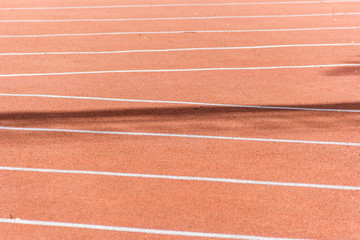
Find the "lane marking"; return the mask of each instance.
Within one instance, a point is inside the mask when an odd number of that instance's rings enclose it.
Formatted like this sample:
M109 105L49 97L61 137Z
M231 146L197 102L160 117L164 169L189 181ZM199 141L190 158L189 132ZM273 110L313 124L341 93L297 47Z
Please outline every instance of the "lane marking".
M18 219L12 219L0 218L0 223L24 224L27 225L49 226L56 227L64 227L75 228L92 229L110 231L130 232L137 233L141 233L163 235L172 235L177 236L196 237L217 238L232 239L255 240L306 240L304 239L283 238L271 237L266 237L245 235L231 234L214 233L198 232L182 231L170 230L150 229L146 228L122 227L116 226L96 225L92 224L72 223L63 222L43 221L32 220Z
M360 29L360 26L353 26L351 27L335 27L313 28L308 28L286 29L270 29L236 30L192 30L188 31L184 30L182 31L165 31L143 32L118 32L90 33L86 33L52 34L28 35L0 35L0 38L25 38L46 37L57 37L80 36L90 36L113 35L127 35L134 34L132 35L141 34L183 34L206 33L237 33L260 32L275 32L298 31L305 31L328 30L343 30Z
M0 77L13 77L36 76L44 76L67 75L90 74L95 74L118 73L142 73L165 72L184 72L207 71L218 71L241 70L258 70L281 69L292 69L311 68L334 67L349 67L360 66L360 62L359 64L339 64L317 65L293 66L282 66L260 67L244 67L222 68L208 68L186 69L150 69L146 70L142 69L132 70L120 70L98 71L72 72L45 73L32 73L10 74L4 74L0 75Z
M1 11L10 10L42 10L63 9L90 9L99 8L97 9L104 8L136 8L159 7L178 7L185 6L183 7L190 6L225 6L248 5L268 5L291 4L312 4L335 3L345 3L360 2L360 0L319 0L317 1L304 1L282 2L252 2L230 3L202 3L180 4L163 4L141 5L123 5L101 6L79 6L57 7L33 7L11 8L0 8Z
M32 94L12 94L0 93L0 96L21 97L28 97L51 98L70 99L93 100L109 101L128 102L151 103L179 104L190 105L214 106L223 107L246 108L267 109L290 110L313 111L337 112L349 112L360 113L360 110L350 109L328 109L316 108L294 107L268 106L245 105L229 104L206 103L194 102L175 101L157 100L151 100L129 99L109 98L93 97L71 96L54 95Z
M261 185L274 186L293 187L316 188L324 189L347 190L353 190L360 191L360 186L349 186L337 185L319 184L297 183L267 181L244 180L242 179L216 178L204 177L182 176L165 175L149 174L141 174L127 173L111 172L95 171L73 170L44 169L36 168L5 167L0 165L0 170L7 171L35 172L50 173L80 174L89 175L117 176L120 177L144 178L173 180L192 181L215 182L225 183L244 184Z
M296 143L311 144L328 145L351 146L360 146L360 143L341 142L321 141L296 140L282 139L253 138L237 137L218 136L200 135L175 134L157 133L128 132L108 131L87 130L69 129L62 129L40 128L34 128L14 127L10 127L0 126L0 130L28 131L49 132L54 132L77 133L84 133L97 134L120 135L141 136L164 137L192 138L207 139L230 140L253 141L267 142L288 143Z
M152 18L136 18L114 19L37 19L15 20L17 19L11 20L0 20L0 22L5 23L36 23L59 22L96 22L129 21L152 21L175 20L195 20L218 19L233 19L256 18L284 18L307 17L311 17L332 16L355 15L359 15L360 13L356 12L350 13L340 13L306 14L284 15L270 15L236 16L215 16L193 17L174 17Z
M303 44L281 45L254 46L232 47L217 47L195 48L187 48L165 49L149 49L129 50L107 51L82 52L45 52L23 53L0 53L0 56L17 56L38 55L64 55L87 54L107 54L130 53L136 53L159 52L167 52L188 51L192 51L215 50L237 50L256 49L279 48L303 47L313 47L336 46L360 46L360 43L330 43L328 44Z

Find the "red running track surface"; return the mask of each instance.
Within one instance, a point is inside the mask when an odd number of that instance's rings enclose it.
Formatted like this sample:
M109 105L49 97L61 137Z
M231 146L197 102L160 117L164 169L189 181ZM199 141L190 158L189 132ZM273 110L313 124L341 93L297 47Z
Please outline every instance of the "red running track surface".
M255 0L248 4L215 5L226 1L146 0L127 1L99 0L64 1L58 3L41 0L19 1L2 0L0 4L0 239L303 239L360 240L360 26L360 1L331 2ZM156 72L110 72L126 70L170 70L186 71ZM83 33L125 33L129 34L80 36ZM228 32L231 30L270 30L247 32ZM239 68L234 70L205 70L210 68ZM149 20L144 18L185 18L193 19L165 19ZM172 6L148 6L158 4L184 4ZM51 34L70 34L66 36L38 36ZM196 32L218 29L225 32ZM213 19L194 19L215 16L224 17ZM226 18L229 16L254 16L258 17ZM23 20L61 20L31 22ZM82 22L62 20L88 19ZM18 8L48 8L44 9L22 9ZM98 19L124 19L107 21ZM95 8L88 6L113 6ZM283 17L279 15L304 15Z

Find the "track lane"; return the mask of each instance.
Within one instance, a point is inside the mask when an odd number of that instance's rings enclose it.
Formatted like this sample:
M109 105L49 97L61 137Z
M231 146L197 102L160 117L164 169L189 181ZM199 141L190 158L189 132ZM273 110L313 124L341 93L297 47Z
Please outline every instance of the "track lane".
M141 32L164 31L170 30L187 31L201 30L238 29L250 30L255 29L278 29L301 28L337 27L350 26L357 26L356 23L360 21L360 15L343 15L341 16L307 17L291 18L272 18L232 19L177 20L149 21L100 22L60 22L38 23L10 23L0 22L1 29L0 35L25 35L48 34L71 33L85 33L108 32Z
M2 166L9 167L42 168L66 170L75 170L166 175L237 179L263 181L315 184L353 186L360 186L360 181L356 177L360 167L358 162L359 154L358 147L327 145L318 145L260 142L230 141L223 141L207 139L175 138L158 138L150 137L98 135L73 133L58 133L7 131L2 130L1 135L7 138L0 142L8 148L1 151L3 157ZM226 153L220 151L226 148ZM98 151L93 151L95 146ZM201 159L197 158L201 154ZM340 160L339 155L343 156Z
M8 138L2 142L10 151L2 151L3 159L2 163L6 166L23 167L86 170L113 171L135 173L164 174L206 177L216 177L255 180L287 182L296 182L341 185L359 185L359 181L355 177L359 169L357 151L355 147L328 146L289 144L281 144L258 142L249 143L245 142L165 138L95 135L52 133L20 132L8 132L2 131L1 135ZM196 160L196 154L202 154L202 160L194 164ZM340 153L344 156L341 162L336 156ZM228 153L223 155L220 149L227 149ZM35 145L40 143L47 148L43 149ZM305 150L311 150L307 155L300 154ZM65 143L63 147L57 139L62 139ZM99 147L95 153L92 149L95 145ZM173 154L166 153L170 149L174 149ZM284 153L280 153L282 149L287 149ZM102 159L103 165L97 162ZM275 146L279 146L280 150L276 150ZM130 156L126 156L130 152L134 153ZM124 141L129 141L129 144L124 144ZM321 162L321 169L317 166ZM111 149L110 153L105 149ZM40 141L39 137L45 139ZM29 147L24 147L26 143ZM234 157L240 155L244 157ZM136 147L140 149L135 151Z
M51 2L44 0L32 0L31 2L24 0L14 2L10 0L5 0L1 2L1 7L19 7L17 8L26 7L46 7L50 6L54 7L83 6L94 6L119 5L119 2L116 0L81 0L74 2L69 0L65 0L61 2ZM285 4L293 4L289 1L279 0L261 0L247 1L241 0L243 1L227 1L230 3L238 3L243 4L250 3L274 3L274 4L278 3L285 2ZM169 4L169 0L137 0L135 4ZM205 4L209 3L213 3L217 4L218 3L222 4L225 2L222 0L200 0L195 2L196 3L201 3ZM177 4L194 4L194 2L189 0L178 0L175 2L170 2ZM316 3L312 0L300 0L297 2L301 2L304 4L319 4L318 2ZM122 5L134 5L134 1L128 0L121 1ZM345 1L339 0L338 3L345 2L356 2L356 0L351 0ZM332 0L326 2L332 3Z
M43 73L81 72L123 70L170 69L189 69L212 68L230 68L295 66L325 65L349 63L357 63L359 57L353 53L360 49L360 46L329 46L327 47L312 47L261 49L223 50L188 51L172 52L125 53L121 54L79 55L52 55L30 56L0 56L4 63L0 75ZM270 56L265 59L260 56ZM356 69L353 74L357 75ZM24 62L28 63L25 65L21 64ZM156 57L156 61L152 60Z
M112 0L102 1L97 0L85 1L79 1L75 3L70 1L63 1L63 2L54 4L50 2L41 0L32 1L31 5L27 2L19 1L15 3L8 0L2 2L3 6L7 6L10 8L20 9L25 8L34 8L40 10L46 8L56 8L58 7L66 9L73 8L94 7L109 7L113 6L122 8L123 7L144 7L148 6L152 7L171 6L176 6L180 7L185 6L214 6L259 5L280 5L303 4L316 4L349 3L356 3L360 1L356 0L329 0L321 1L308 0L290 1L268 0L257 0L249 2L250 1L233 1L225 2L218 0L202 0L195 2L187 0L179 0L175 2L170 3L165 0L155 0L157 1L140 0L135 3L132 1L127 0L123 1L121 5L116 1ZM18 4L22 4L19 7Z
M331 69L315 68L313 69L295 69L265 70L266 76L257 74L258 70L215 72L197 72L196 76L192 72L164 73L126 73L102 75L79 75L13 78L0 82L3 93L30 93L63 95L107 97L137 99L185 101L250 105L310 107L331 108L358 109L359 95L358 79L354 68L337 68ZM98 86L102 86L100 92ZM175 87L178 91L172 91Z
M42 10L21 10L1 11L1 15L0 19L44 19L93 18L114 18L153 17L175 17L204 16L209 16L234 15L247 15L250 13L253 15L274 15L286 13L289 14L310 14L336 12L360 12L360 4L356 2L343 2L341 3L300 4L268 5L250 5L228 6L185 6L181 7L177 6L171 7L160 7L128 8L81 9L64 9Z
M210 103L190 102L178 101L156 100L134 99L108 98L95 97L73 96L55 95L33 94L16 94L0 93L0 96L7 97L20 97L43 98L57 99L78 100L87 100L104 101L134 103L147 103L170 104L175 104L191 106L214 107L227 107L243 109L251 109L274 110L307 111L334 112L342 112L349 113L347 112L355 113L359 113L360 110L353 109L351 108L356 106L356 103L351 106L347 106L351 109L345 109L341 108L342 104L336 104L332 106L334 108L324 108L325 106L300 106L296 107L292 106L264 106L250 105L228 104Z
M209 33L195 34L178 34L131 35L87 36L60 37L52 38L12 38L11 40L4 38L0 38L0 52L4 53L9 52L39 52L62 51L95 51L118 50L149 49L179 48L198 47L217 47L222 46L226 47L241 46L272 45L296 44L335 43L360 43L360 29L347 30L304 31L294 32L271 32L271 39L268 32L229 33L213 34Z
M1 23L51 23L74 22L103 22L140 21L164 21L179 20L177 21L184 20L208 20L231 19L243 19L270 18L283 18L316 17L323 17L330 16L334 17L334 21L337 21L336 17L338 16L351 15L355 16L360 14L360 13L356 12L347 12L345 13L329 13L307 14L297 14L289 15L285 14L275 15L256 15L234 16L211 16L189 17L179 17L157 18L126 18L104 19L38 19L6 20L0 20Z
M60 175L18 173L4 173L5 181L11 193L3 205L16 216L20 216L25 219L54 219L69 222L81 222L121 226L146 227L161 229L187 230L208 232L245 233L249 235L258 234L285 237L298 237L336 239L343 237L350 239L356 239L359 225L353 225L352 218L358 216L359 212L357 201L360 193L352 192L340 193L336 191L322 191L281 189L269 187L229 186L225 184L216 185L179 182L170 186L163 181L93 177L86 176L78 177L74 176L65 178ZM46 195L33 192L33 188L48 190ZM214 206L222 211L209 212ZM16 190L20 185L22 190L21 194ZM304 212L304 208L312 210ZM342 215L341 220L336 217ZM237 216L242 216L241 221ZM6 213L2 215L8 217ZM16 200L17 204L12 203Z

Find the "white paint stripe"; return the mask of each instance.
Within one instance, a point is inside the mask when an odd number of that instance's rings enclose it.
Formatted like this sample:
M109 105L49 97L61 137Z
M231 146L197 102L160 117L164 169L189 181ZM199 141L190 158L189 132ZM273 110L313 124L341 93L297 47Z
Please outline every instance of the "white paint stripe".
M343 30L360 29L360 26L355 26L351 27L335 27L313 28L308 28L286 29L261 29L239 30L203 30L181 31L166 31L144 32L121 32L87 33L52 34L28 35L0 35L0 38L25 38L29 37L33 38L40 37L57 37L80 36L95 36L110 35L114 35L149 34L183 34L190 33L188 34L195 33L237 33L260 32L276 32L299 31L306 31L329 30Z
M172 235L176 236L197 237L215 238L232 239L255 240L300 240L302 239L284 238L270 237L252 236L248 235L228 234L215 233L197 232L181 231L171 230L149 229L145 228L123 227L114 226L98 225L89 224L73 223L60 222L46 221L28 220L20 219L12 219L0 218L0 223L6 223L19 224L44 226L61 227L77 228L101 230L110 231L131 232L136 233L155 234L160 235Z
M340 109L328 109L314 108L292 107L268 106L243 105L228 104L206 103L193 102L175 101L153 100L126 99L112 98L91 97L71 96L52 95L30 94L10 94L0 93L0 96L21 97L31 97L54 98L73 99L90 100L113 101L124 102L128 102L151 103L156 103L175 104L196 105L220 107L248 108L265 109L291 110L314 111L337 112L347 112L360 113L360 110L356 110L354 109L350 110Z
M28 131L51 132L79 133L101 134L118 135L143 136L164 137L168 137L191 138L207 139L230 140L253 141L267 142L290 143L316 144L325 145L329 145L352 146L360 146L360 143L341 142L319 141L298 140L280 139L253 138L237 137L216 136L200 135L173 134L159 133L152 133L130 132L106 131L87 130L69 129L61 129L39 128L32 128L14 127L10 127L0 126L0 130L5 130Z
M41 10L64 9L92 9L97 8L95 9L108 8L137 8L160 7L175 7L198 6L226 6L249 5L268 5L291 4L313 4L334 3L359 2L359 0L320 0L316 1L303 1L281 2L251 2L229 3L195 3L187 4L189 3L181 4L162 4L140 5L124 5L102 6L79 6L57 7L34 7L12 8L0 8L1 11L8 10Z
M70 72L48 73L40 73L8 74L4 74L0 75L0 77L13 77L36 76L43 76L66 75L90 74L122 73L142 73L165 72L184 72L207 71L218 71L241 70L258 70L281 69L292 69L311 68L334 67L347 67L360 66L360 64L330 64L328 65L316 65L294 66L282 66L260 67L245 67L223 68L209 68L187 69L159 69L139 70L141 69L135 70L120 70L98 71L74 72Z
M332 16L355 15L360 15L360 13L355 12L351 13L335 13L313 14L306 14L284 15L265 15L243 16L216 16L194 17L175 17L153 18L137 18L115 19L38 19L16 20L17 19L11 20L0 20L0 22L5 23L14 23L18 22L25 23L27 22L32 23L36 23L59 22L104 22L127 21L153 21L176 20L196 20L219 19L234 19L257 18L284 18L307 17L311 17Z
M50 173L80 174L91 175L115 176L122 177L143 178L160 179L190 181L216 182L223 183L246 184L259 185L290 187L318 188L323 189L348 190L360 191L360 186L349 186L335 185L319 184L297 183L281 182L265 181L245 180L239 179L217 178L203 177L181 176L166 175L146 174L123 173L113 172L92 171L74 170L67 170L49 169L31 168L9 167L0 166L0 170L7 171L37 172Z
M108 54L131 53L136 53L159 52L168 52L187 51L191 51L214 50L237 50L256 49L279 48L303 47L321 47L328 46L326 47L333 46L360 46L360 43L332 43L334 44L328 43L330 44L304 44L282 45L255 46L233 47L218 47L196 48L188 48L166 49L158 49L130 50L108 51L86 52L46 52L24 53L0 53L0 56L14 56L37 55L65 55L86 54Z

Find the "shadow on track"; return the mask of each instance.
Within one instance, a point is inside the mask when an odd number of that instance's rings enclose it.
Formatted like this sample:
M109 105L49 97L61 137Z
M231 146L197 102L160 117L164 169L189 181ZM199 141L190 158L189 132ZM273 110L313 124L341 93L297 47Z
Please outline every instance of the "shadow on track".
M258 108L232 107L194 105L193 106L181 107L145 108L118 109L108 110L94 110L74 111L58 112L60 111L42 112L26 112L4 113L0 113L0 120L22 121L26 120L35 121L50 121L58 119L106 118L119 118L136 117L146 117L167 118L179 117L184 118L190 118L205 116L213 116L220 119L223 114L231 114L229 113L241 114L245 117L253 117L248 113L253 113L255 118L258 114L272 112L281 115L286 112L287 115L297 115L300 113L304 114L304 112L319 115L329 114L329 112L315 111L290 110L286 109ZM275 107L312 108L317 109L337 109L360 110L360 102L356 102L352 103L325 104L321 105L308 105L286 106L272 106Z
M346 67L337 67L332 69L328 71L327 75L332 76L339 76L354 75L356 76L357 74L360 78L360 66L350 66ZM345 63L352 64L360 64L360 61L351 61ZM360 57L360 56L356 56L359 57Z
M349 116L346 121L349 125L359 124L360 117L360 113L346 113L339 111L332 112L314 111L292 110L261 108L250 108L207 106L181 106L177 105L172 107L152 108L138 108L95 110L73 111L25 112L18 112L0 113L0 124L10 126L41 126L46 125L61 124L69 126L80 124L84 126L95 123L102 124L124 124L138 126L142 123L143 124L166 122L178 122L179 124L210 123L215 124L218 120L218 128L225 127L229 125L235 128L237 124L243 125L247 125L252 123L256 125L260 122L267 123L262 126L278 126L275 128L281 128L283 122L290 122L296 125L319 126L329 126L329 124L334 124L342 120L343 115ZM275 107L289 107L327 109L360 109L360 102L354 102L352 103L346 103L315 105L280 106Z

